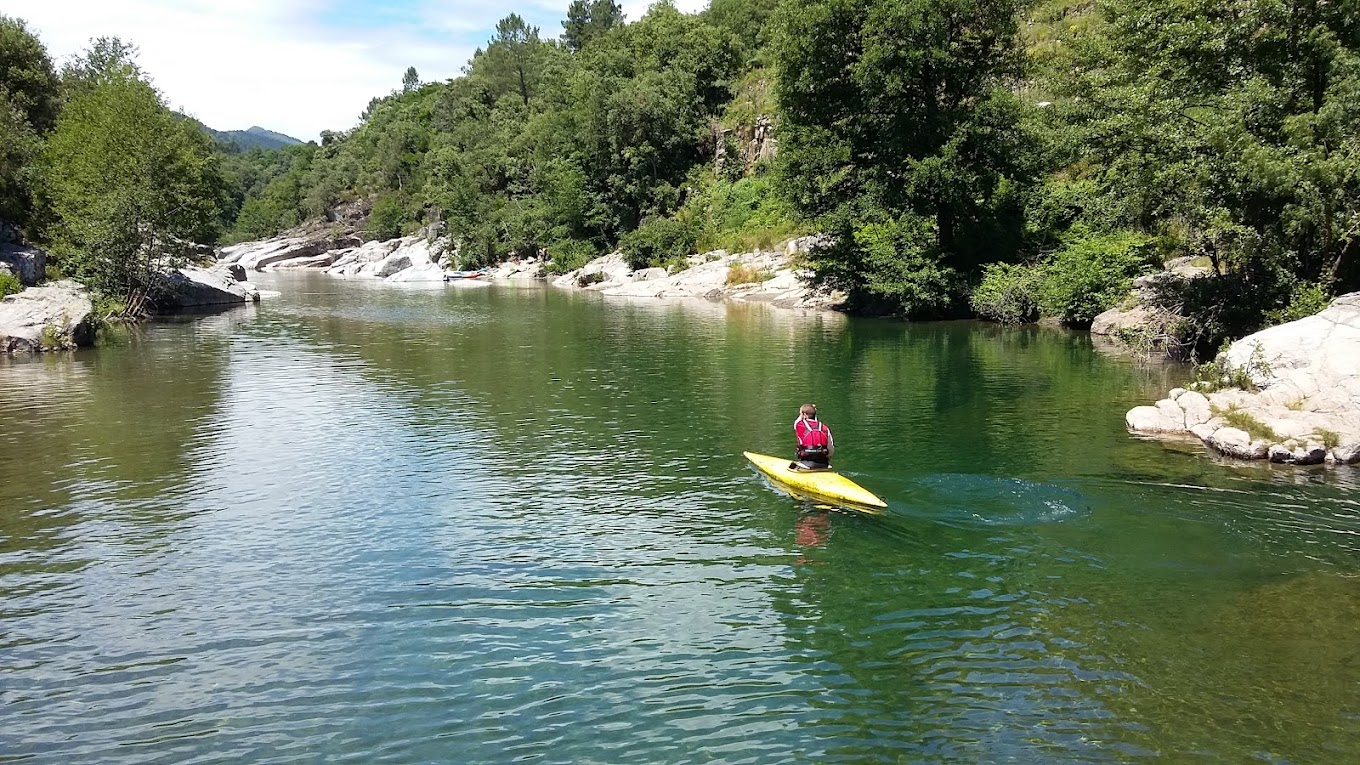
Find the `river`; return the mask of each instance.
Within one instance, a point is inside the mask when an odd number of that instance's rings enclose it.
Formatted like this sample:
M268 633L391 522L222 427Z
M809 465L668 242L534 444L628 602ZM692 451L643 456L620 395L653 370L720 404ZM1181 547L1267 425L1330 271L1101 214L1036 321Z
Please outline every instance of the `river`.
M283 296L217 316L148 325L128 341L68 356L0 362L0 761L55 763L339 762L598 763L1134 762L1147 760L1291 763L1355 762L1360 751L1360 514L1355 469L1220 465L1198 447L1137 440L1123 432L1122 414L1183 380L1186 368L1098 353L1086 334L961 323L911 324L702 302L631 301L537 287L402 289L303 275L265 278ZM886 517L829 512L774 491L741 459L742 450L788 453L797 406L814 401L836 434L838 468L889 502Z

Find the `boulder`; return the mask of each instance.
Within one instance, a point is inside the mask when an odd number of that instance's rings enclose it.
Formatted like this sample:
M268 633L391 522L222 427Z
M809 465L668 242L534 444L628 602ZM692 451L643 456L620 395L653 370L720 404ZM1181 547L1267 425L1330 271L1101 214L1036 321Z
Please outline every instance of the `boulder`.
M1133 432L1149 434L1180 433L1185 431L1184 416L1182 412L1178 418L1164 409L1160 403L1156 406L1143 406L1135 407L1126 414L1126 427Z
M69 349L93 344L95 337L92 300L84 287L72 281L62 281L52 284L28 289L0 300L0 351L8 353Z
M1247 432L1234 427L1223 427L1216 430L1206 443L1216 451L1227 456L1247 460L1265 459L1269 453L1270 443L1261 439L1253 440Z
M444 270L436 263L423 263L399 271L387 277L386 281L399 283L422 282L442 282L444 278Z
M164 290L156 305L162 312L209 306L222 306L259 301L259 293L249 282L239 281L226 269L207 269L195 266L186 266L165 274Z
M238 263L226 265L226 270L235 280L243 282L247 280L247 274L245 268Z
M0 243L0 268L4 268L17 277L22 284L27 287L35 286L46 278L46 267L47 257L45 252L38 248L9 243Z

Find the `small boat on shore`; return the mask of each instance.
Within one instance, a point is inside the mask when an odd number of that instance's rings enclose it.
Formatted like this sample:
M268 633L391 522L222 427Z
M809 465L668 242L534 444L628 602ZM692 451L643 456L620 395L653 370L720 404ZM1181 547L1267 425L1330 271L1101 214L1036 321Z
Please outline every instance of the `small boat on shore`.
M443 275L446 282L483 278L489 273L485 270L480 270L462 271L445 271Z

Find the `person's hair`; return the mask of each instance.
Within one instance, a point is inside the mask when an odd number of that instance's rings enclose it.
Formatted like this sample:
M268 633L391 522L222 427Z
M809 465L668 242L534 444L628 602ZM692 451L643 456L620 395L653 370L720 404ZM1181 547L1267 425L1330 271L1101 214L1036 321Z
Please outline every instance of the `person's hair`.
M813 419L816 419L817 411L815 404L808 403L801 406L800 411L800 415Z

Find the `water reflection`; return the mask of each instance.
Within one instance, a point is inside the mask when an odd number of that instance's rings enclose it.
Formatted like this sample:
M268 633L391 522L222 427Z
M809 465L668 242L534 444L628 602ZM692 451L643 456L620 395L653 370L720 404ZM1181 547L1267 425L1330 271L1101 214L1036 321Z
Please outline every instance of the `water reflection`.
M1162 376L1098 354L1080 334L951 323L912 325L688 301L620 300L535 287L408 290L282 274L282 297L245 311L149 329L137 341L65 359L0 365L0 689L4 755L44 761L326 760L463 761L1124 761L1151 757L1339 763L1357 750L1360 667L1349 656L1359 522L1350 472L1223 469L1200 454L1127 438L1122 412L1168 385ZM837 432L839 467L890 503L884 518L827 511L772 491L742 460L742 450L787 451L794 406L814 399Z

